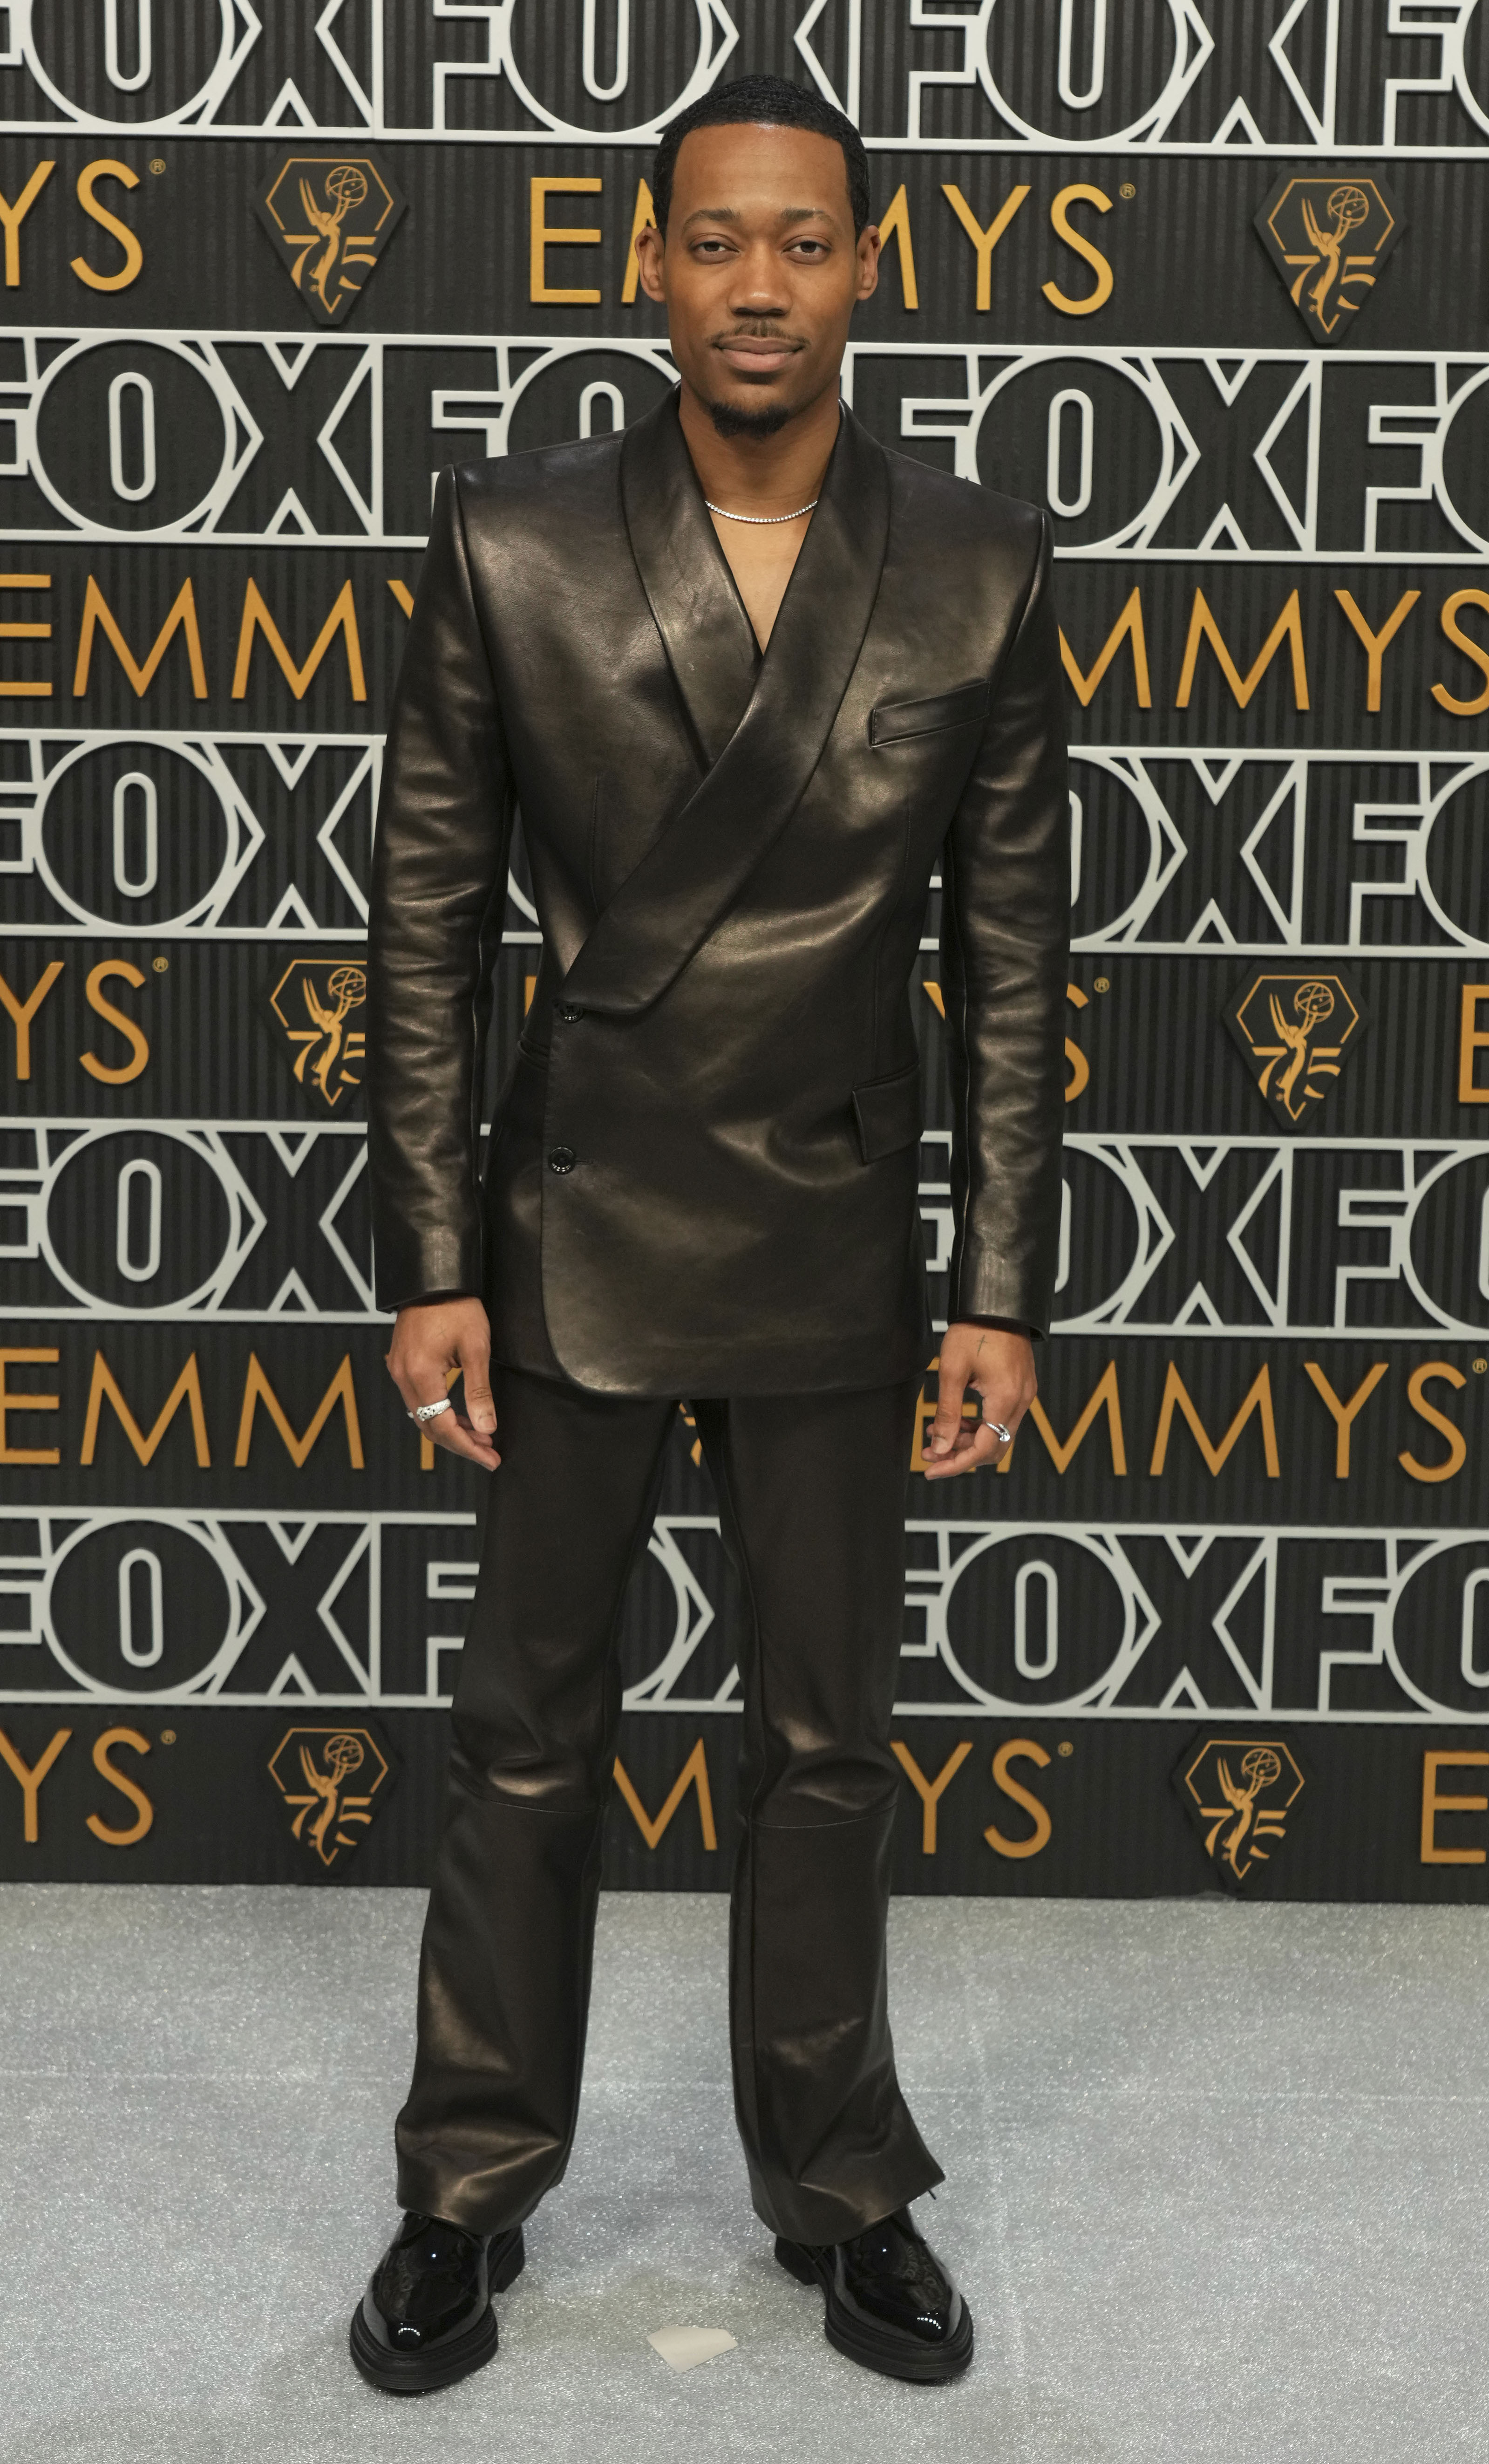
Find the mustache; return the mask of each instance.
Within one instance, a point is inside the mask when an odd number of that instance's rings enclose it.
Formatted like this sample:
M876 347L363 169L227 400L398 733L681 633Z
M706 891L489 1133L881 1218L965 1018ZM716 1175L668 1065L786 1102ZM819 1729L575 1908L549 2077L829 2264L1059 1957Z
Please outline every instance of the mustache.
M711 337L711 347L721 348L745 340L758 340L770 342L773 346L799 351L807 347L807 338L792 335L766 319L738 323Z

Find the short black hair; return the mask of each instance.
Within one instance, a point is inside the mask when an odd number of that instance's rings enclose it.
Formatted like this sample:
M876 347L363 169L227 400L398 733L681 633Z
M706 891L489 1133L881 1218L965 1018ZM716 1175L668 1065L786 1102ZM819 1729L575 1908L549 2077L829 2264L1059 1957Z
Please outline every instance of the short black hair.
M802 128L838 142L844 155L848 195L857 237L870 220L868 162L864 143L851 120L817 93L773 75L757 74L734 79L700 98L667 125L656 152L651 182L655 226L666 236L676 159L685 136L704 126L753 123Z

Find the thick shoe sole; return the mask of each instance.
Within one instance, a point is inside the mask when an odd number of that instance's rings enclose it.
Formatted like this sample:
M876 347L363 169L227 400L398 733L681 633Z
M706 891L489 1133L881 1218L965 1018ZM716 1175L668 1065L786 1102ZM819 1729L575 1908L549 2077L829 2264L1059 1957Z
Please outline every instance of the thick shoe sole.
M494 2358L499 2345L495 2314L489 2308L477 2323L460 2337L425 2351L396 2353L380 2343L367 2329L360 2302L350 2322L349 2341L350 2356L361 2376L380 2390L398 2395L416 2395L443 2388L474 2372ZM521 2228L490 2275L492 2294L506 2291L521 2272L526 2259Z
M777 2237L774 2252L779 2263L801 2284L820 2286L825 2299L824 2334L834 2348L860 2365L893 2378L918 2384L945 2383L958 2376L969 2366L974 2355L974 2335L972 2318L964 2300L958 2328L945 2345L920 2348L887 2329L878 2337L837 2309L828 2282L803 2247Z

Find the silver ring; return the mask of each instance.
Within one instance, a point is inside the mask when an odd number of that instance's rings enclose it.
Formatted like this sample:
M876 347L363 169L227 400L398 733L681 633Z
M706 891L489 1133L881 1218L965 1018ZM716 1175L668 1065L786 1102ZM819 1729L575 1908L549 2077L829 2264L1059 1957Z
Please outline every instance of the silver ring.
M420 1425L426 1424L437 1417L452 1408L449 1396L430 1403L421 1406L409 1413L408 1417Z
M1000 1421L986 1417L984 1423L1004 1445L1011 1445L1013 1441L1013 1433Z

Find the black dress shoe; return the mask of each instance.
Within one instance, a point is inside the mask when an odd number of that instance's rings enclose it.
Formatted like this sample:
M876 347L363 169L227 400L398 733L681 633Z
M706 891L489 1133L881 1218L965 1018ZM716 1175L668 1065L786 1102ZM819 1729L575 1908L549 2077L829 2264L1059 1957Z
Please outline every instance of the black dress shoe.
M488 2363L497 2351L497 2323L491 2307L492 2295L506 2289L521 2271L525 2256L521 2227L487 2236L471 2233L442 2220L410 2211L384 2255L350 2324L350 2352L357 2368L369 2383L392 2393L416 2394L449 2385Z
M908 2211L901 2211L843 2242L817 2247L777 2237L775 2253L782 2265L803 2284L821 2283L825 2295L826 2340L848 2358L881 2373L910 2381L938 2382L955 2377L969 2365L974 2352L974 2322L960 2294L913 2224Z

